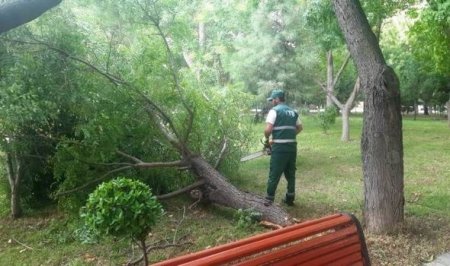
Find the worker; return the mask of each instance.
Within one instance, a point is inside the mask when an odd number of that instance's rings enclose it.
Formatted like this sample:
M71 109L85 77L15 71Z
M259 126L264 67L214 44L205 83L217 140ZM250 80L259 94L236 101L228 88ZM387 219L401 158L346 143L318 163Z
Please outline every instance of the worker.
M269 143L270 135L273 138L270 140L271 148L271 153L269 175L267 184L266 205L270 205L275 200L275 194L280 178L283 173L287 181L287 192L282 202L290 206L294 206L295 194L295 175L296 169L297 147L296 135L300 133L303 129L298 113L294 110L285 104L285 94L283 90L279 89L274 89L271 93L271 95L267 100L272 102L273 107L269 112L266 119L266 126L264 132L265 138L265 142Z

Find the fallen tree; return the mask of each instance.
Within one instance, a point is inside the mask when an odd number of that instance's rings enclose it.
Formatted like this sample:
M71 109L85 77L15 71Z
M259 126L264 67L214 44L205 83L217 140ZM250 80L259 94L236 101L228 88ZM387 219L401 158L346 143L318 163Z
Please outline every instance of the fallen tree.
M179 78L180 62L176 61L166 34L161 27L160 18L142 7L143 11L150 24L154 27L155 31L161 38L167 54L167 67L170 71L171 80L167 82L176 93L179 104L177 112L183 109L184 124L174 123L171 116L180 115L164 111L164 105L155 101L144 88L141 88L105 71L84 59L79 58L50 44L36 42L27 44L42 45L60 54L65 58L79 62L104 77L118 88L134 92L135 97L145 110L153 124L166 140L162 141L179 154L179 160L163 162L146 162L132 155L119 150L116 152L128 161L117 163L115 168L99 178L90 181L78 187L59 192L56 196L66 195L92 186L112 176L111 174L128 169L173 168L178 168L190 171L197 178L193 183L167 194L157 196L161 200L173 197L182 193L187 193L195 190L198 199L234 209L250 210L261 214L261 219L284 226L292 223L291 217L281 206L274 204L266 206L264 197L248 192L241 191L230 182L216 169L223 157L224 152L227 148L226 136L223 136L223 144L214 163L208 162L203 155L191 149L192 140L191 135L196 116L194 104L188 100L184 92Z
M200 155L192 152L187 145L188 141L184 139L180 142L179 136L169 116L163 112L161 108L138 90L133 88L136 91L147 106L146 110L158 126L161 132L166 138L171 145L179 154L181 159L176 161L168 162L145 162L140 159L120 151L116 152L128 160L128 163L121 162L119 167L96 179L76 188L58 193L57 196L60 196L75 192L97 184L117 172L132 168L146 169L157 168L176 168L188 170L198 178L195 182L177 190L167 194L157 196L158 199L162 200L174 197L183 193L190 193L195 189L197 199L207 202L235 209L251 210L261 214L261 219L283 226L293 223L292 217L280 206L275 204L265 206L266 201L264 197L248 192L241 191L231 183L213 166ZM123 85L132 86L111 75L109 81L121 82ZM193 117L189 117L189 121L193 122ZM106 73L101 74L105 76L110 76ZM227 143L224 143L224 150Z

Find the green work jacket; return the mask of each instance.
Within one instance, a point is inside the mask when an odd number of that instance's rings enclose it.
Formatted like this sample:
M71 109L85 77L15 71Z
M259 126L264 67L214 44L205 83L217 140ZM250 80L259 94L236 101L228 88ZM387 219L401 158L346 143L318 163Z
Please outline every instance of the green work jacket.
M296 133L297 127L298 113L294 110L286 105L282 103L272 108L276 111L276 119L274 125L273 124L272 137L273 143L272 148L272 152L297 152L297 144L296 139L297 131Z

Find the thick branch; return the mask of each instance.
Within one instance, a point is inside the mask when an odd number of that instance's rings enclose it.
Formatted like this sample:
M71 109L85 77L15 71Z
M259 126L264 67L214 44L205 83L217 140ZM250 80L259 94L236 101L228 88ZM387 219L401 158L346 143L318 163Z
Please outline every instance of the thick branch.
M201 186L205 184L205 182L204 180L200 180L196 182L183 188L172 192L167 194L156 196L157 199L160 200L171 198L184 193L193 189Z
M68 190L56 193L55 196L57 197L69 194L75 192L80 191L86 188L98 183L98 182L102 181L108 177L112 174L118 172L131 168L131 166L123 166L110 171L100 177L90 181L79 187L77 187L73 189Z
M180 167L184 167L187 165L182 161L175 161L171 162L154 162L148 163L144 162L135 164L133 167L138 168L165 168Z
M7 161L6 167L9 184L12 189L16 183L15 181L16 177L12 156L10 152L6 152L6 159L7 157L6 163Z
M45 12L61 3L61 0L11 0L4 3L0 4L0 34L31 21L42 15Z
M317 80L315 80L318 85L322 88L330 99L336 104L341 111L345 108L345 105L340 102L335 96L333 92L333 90L331 90ZM350 57L350 54L348 54L340 68L336 75L333 79L332 81L331 88L335 88L336 85L341 76L343 71L347 65L349 61ZM351 95L347 102L347 104L352 97L351 103L353 101L356 95ZM355 91L355 87L352 93L353 94Z
M341 66L341 67L337 73L334 79L333 84L332 83L333 88L335 87L343 71L347 65L349 61L350 57L350 53L349 53L346 58L342 65Z
M351 94L347 100L345 106L345 108L349 108L353 103L355 99L357 94L358 94L360 87L360 81L359 76L355 82L355 84L353 90Z
M329 96L332 100L338 107L338 108L342 110L344 107L344 105L336 98L332 92L328 91L326 87L324 86L322 86L322 88L327 95L328 96Z
M367 77L374 74L373 66L381 66L386 64L376 36L371 29L368 21L366 17L359 1L339 0L334 0L333 3L334 9L340 26L347 43L348 48L357 68L359 76L364 85L369 78Z
M225 138L223 142L222 148L215 165L214 168L217 169L221 162L224 156L227 149L227 139Z
M144 162L137 158L120 151L116 151L121 155L130 159L131 159L137 163L133 163L135 164L130 163L123 166L110 171L100 177L90 181L79 187L61 192L57 193L56 196L66 195L74 192L82 190L101 181L102 181L114 173L133 168L165 168L180 167L184 167L187 165L183 161L163 162L156 162L148 163ZM124 163L119 163L116 165L124 165Z
M165 47L169 61L170 70L174 85L180 97L182 103L189 115L189 118L187 122L187 129L185 135L182 140L183 145L187 142L190 134L192 130L194 118L194 112L187 102L187 101L182 92L181 87L178 76L178 71L175 66L175 62L174 55L170 47L168 40L161 27L160 22L160 18L156 11L154 14L150 14L146 7L139 3L140 6L146 17L152 24L157 30L158 34L162 39ZM151 3L154 5L156 3ZM180 137L177 135L178 139Z
M180 167L185 166L187 166L181 161L175 161L173 162L161 162L147 163L143 162L134 164L130 164L126 166L120 167L110 171L100 177L90 181L79 187L61 192L57 193L56 196L59 196L69 194L78 191L82 190L105 179L111 175L111 174L132 168L168 168L180 166Z

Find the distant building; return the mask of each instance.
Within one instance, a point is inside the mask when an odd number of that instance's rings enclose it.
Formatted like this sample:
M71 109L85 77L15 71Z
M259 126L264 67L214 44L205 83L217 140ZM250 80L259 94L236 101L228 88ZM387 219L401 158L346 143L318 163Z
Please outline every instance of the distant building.
M351 109L351 113L363 113L364 109L364 103L363 101L359 101L359 103L358 101L353 109Z

